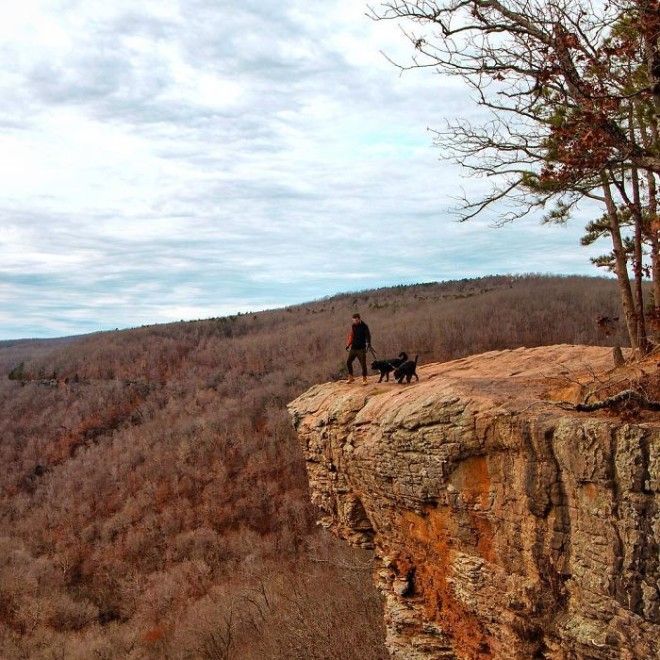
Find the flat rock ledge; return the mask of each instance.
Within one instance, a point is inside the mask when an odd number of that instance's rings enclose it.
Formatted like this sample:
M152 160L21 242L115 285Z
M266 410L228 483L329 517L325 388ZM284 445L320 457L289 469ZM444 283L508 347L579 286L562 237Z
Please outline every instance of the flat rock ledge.
M563 345L487 353L446 363L421 366L418 385L377 384L375 377L366 387L335 382L312 387L288 406L304 452L313 502L319 507L319 523L353 545L375 549L375 580L385 599L386 645L393 658L417 659L440 658L543 658L648 659L660 657L659 531L660 449L660 416L621 419L608 412L580 413L566 410L548 398L548 383L571 383L579 373L605 371L612 366L611 348Z

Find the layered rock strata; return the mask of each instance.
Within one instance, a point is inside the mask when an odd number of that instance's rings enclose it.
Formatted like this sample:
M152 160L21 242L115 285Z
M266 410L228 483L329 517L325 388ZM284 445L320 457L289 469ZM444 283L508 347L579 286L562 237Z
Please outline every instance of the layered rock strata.
M316 385L289 405L305 454L312 497L320 512L320 524L356 546L373 548L377 559L375 577L384 597L388 649L393 658L591 658L659 658L660 623L659 566L660 416L623 419L607 413L575 413L549 399L549 384L571 386L586 371L597 373L611 366L611 348L556 346L489 353L419 368L420 382L411 386L372 382L366 387L336 383Z

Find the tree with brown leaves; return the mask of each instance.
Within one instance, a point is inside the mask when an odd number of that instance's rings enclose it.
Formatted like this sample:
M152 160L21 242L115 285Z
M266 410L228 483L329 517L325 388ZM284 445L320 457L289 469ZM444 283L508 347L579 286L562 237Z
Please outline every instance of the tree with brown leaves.
M659 112L660 106L660 53L659 46L660 6L657 0L613 0L606 4L580 0L394 0L369 10L375 20L397 20L410 27L403 30L415 50L410 62L399 68L429 68L461 78L473 92L476 101L490 118L477 126L466 120L450 121L443 130L435 131L437 145L474 175L487 178L492 184L490 191L480 199L463 199L462 220L470 219L499 203L508 205L498 222L515 220L535 210L546 209L546 221L565 222L578 203L591 199L603 205L607 220L605 231L612 243L612 267L616 273L631 346L642 353L648 349L643 279L646 272L652 272L654 299L650 317L660 319L660 273L656 181L660 168ZM622 214L631 220L622 222Z

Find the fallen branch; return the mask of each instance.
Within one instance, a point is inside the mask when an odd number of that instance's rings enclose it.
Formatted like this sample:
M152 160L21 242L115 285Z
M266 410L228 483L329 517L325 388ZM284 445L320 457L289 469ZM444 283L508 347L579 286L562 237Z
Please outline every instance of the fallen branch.
M587 412L605 408L611 408L622 402L626 402L633 401L638 404L641 408L660 411L660 401L651 400L645 396L634 390L628 389L617 394L600 401L592 403L575 404L574 409L578 411L583 411Z

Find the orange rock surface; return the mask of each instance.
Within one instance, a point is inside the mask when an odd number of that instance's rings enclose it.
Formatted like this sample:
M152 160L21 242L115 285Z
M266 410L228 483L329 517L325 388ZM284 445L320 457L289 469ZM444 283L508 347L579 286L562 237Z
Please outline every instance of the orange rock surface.
M610 348L561 345L493 352L445 363L420 366L420 383L404 385L371 382L366 388L337 382L314 386L288 406L304 449L313 501L319 506L319 523L354 545L373 548L377 559L375 578L384 596L388 648L393 658L562 658L656 658L660 652L659 538L660 534L660 414L651 412L618 416L609 412L578 413L559 401L605 397L615 388ZM657 364L652 361L618 374L623 383L636 368L646 378L657 378Z

